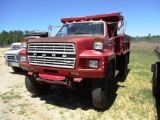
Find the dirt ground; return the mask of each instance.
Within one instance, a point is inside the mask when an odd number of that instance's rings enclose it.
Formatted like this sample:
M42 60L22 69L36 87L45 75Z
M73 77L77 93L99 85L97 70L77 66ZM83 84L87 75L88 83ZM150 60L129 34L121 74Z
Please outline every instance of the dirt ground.
M81 119L89 119L90 117L90 112L94 110L91 99L91 92L81 91L77 91L60 86L52 86L50 91L47 95L41 96L35 96L29 93L26 88L24 83L26 71L21 72L17 73L13 72L12 68L5 65L4 62L4 51L8 51L7 50L6 48L1 48L0 51L0 104L0 120L50 120ZM85 118L84 115L84 111L85 113ZM87 110L89 111L85 112L86 110Z
M156 115L155 105L153 97L150 98L151 94L151 87L147 87L147 92L144 91L146 95L149 95L147 100L136 88L138 86L132 84L137 82L137 79L132 78L136 77L131 74L133 70L132 69L126 79L127 82L120 82L117 86L115 97L113 98L113 102L109 110L102 111L96 110L93 106L92 102L91 91L81 90L77 90L69 89L65 87L61 86L52 86L50 92L46 95L39 96L35 96L29 93L26 88L24 80L25 80L26 71L16 73L9 67L4 64L4 52L8 50L7 48L0 48L0 107L0 120L139 120L137 119L144 120L154 120ZM150 82L147 82L147 85L150 86ZM135 94L131 94L132 91ZM140 77L138 79L140 82ZM149 88L149 93L148 91Z

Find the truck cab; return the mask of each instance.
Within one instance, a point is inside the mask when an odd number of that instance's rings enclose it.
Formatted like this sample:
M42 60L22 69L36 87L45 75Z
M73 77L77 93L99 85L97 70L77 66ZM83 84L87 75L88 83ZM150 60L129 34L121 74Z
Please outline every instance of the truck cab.
M21 42L16 42L18 43L13 43L9 49L10 50L4 53L5 65L12 67L13 71L18 72L22 70L20 67L19 62L18 56L18 52L22 49Z
M15 42L17 43L12 43L10 49L9 47L9 51L16 50L18 50L22 48L21 43L22 42Z
M32 31L34 32L29 32L29 33L24 36L26 36L24 40L21 40L24 42L21 42L13 43L10 48L9 51L8 51L4 53L5 65L6 65L12 68L14 72L19 72L23 70L20 65L19 63L19 59L18 55L19 51L20 51L24 48L23 47L29 39L36 39L42 37L48 37L48 32L38 32Z
M92 97L93 103L96 108L103 109L109 106L113 90L114 80L115 75L119 74L125 76L127 75L127 69L129 61L130 47L130 36L124 34L124 17L119 13L113 13L109 14L104 14L87 16L67 18L62 18L61 21L63 25L58 32L54 37L45 38L41 38L34 40L29 40L27 44L26 49L20 51L19 55L20 57L20 64L22 68L28 70L28 74L25 78L26 87L29 92L37 95L41 94L45 94L50 88L51 84L62 84L71 87L88 86L92 91Z

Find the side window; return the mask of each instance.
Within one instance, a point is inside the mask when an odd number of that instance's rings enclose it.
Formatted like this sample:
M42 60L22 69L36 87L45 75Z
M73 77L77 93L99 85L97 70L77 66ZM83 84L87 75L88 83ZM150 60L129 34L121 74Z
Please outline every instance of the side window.
M117 32L117 23L111 23L113 24L109 24L108 27L108 34L110 38L117 36L116 33L117 35L116 30Z
M63 36L67 35L67 26L65 26L59 31L58 36Z

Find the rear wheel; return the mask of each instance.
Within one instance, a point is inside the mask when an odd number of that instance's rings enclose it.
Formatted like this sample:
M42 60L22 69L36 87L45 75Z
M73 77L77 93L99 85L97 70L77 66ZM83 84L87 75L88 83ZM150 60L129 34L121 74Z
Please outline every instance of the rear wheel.
M106 72L106 76L103 78L98 78L93 80L92 91L92 97L93 103L96 108L103 109L109 106L111 98L113 92L114 78L115 70L114 66L112 62L111 61L108 65Z
M158 97L160 96L160 62L156 62L158 63L155 63L153 70L153 75L152 82L152 86L153 96Z
M121 57L120 66L120 75L122 76L126 76L128 72L128 59L129 59L127 54L126 54Z
M36 95L44 94L48 92L51 86L52 85L46 84L41 84L35 81L35 78L33 76L27 75L25 78L25 85L28 91L33 94Z
M16 72L21 72L23 69L19 67L12 67L13 71Z

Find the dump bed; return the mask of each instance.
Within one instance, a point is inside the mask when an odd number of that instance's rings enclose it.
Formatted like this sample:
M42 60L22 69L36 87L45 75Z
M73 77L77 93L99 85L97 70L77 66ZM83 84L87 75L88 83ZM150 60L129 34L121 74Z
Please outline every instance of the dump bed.
M97 20L101 20L109 22L116 22L121 21L125 18L120 14L122 13L118 12L117 13L105 14L96 15L86 16L75 17L67 18L62 18L61 21L63 23L72 22L77 21L75 22L84 21Z

